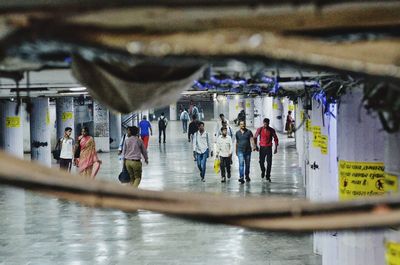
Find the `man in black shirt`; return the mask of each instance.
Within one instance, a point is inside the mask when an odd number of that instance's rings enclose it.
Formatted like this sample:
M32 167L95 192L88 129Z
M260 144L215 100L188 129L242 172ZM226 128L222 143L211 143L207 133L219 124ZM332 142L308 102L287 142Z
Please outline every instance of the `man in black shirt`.
M192 122L190 122L188 132L188 142L191 142L191 140L193 136L198 130L199 123L197 119L197 115L192 115Z
M242 185L244 182L244 176L246 177L246 181L250 183L250 178L249 176L250 172L250 168L251 152L256 150L256 149L252 132L246 128L246 124L245 121L239 121L240 130L236 132L236 154L239 159L239 168L240 176L239 181Z

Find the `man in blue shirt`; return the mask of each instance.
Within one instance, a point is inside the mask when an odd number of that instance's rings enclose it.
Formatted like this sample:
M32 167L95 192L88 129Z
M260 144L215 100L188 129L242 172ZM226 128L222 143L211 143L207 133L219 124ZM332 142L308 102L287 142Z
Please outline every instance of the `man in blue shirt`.
M140 130L140 136L144 143L146 149L148 148L149 136L152 135L152 129L151 124L147 119L146 115L143 115L143 117L142 122L141 120L139 124Z

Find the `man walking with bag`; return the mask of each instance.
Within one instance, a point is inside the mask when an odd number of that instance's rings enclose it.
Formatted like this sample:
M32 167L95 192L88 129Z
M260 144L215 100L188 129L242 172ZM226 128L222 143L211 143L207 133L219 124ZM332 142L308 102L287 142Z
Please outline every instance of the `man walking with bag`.
M261 170L261 178L265 177L270 183L271 181L270 177L272 162L272 139L274 139L275 145L274 154L278 153L277 152L278 142L278 138L274 129L268 126L270 121L268 118L265 118L263 122L263 127L258 128L254 137L256 145L258 137L260 138L259 159L260 166ZM267 160L267 171L265 176L265 160Z
M168 120L167 119L164 115L164 113L161 113L161 115L158 121L159 133L159 143L161 143L161 136L163 133L163 139L164 137L163 143L166 143L166 129L168 124Z
M189 115L186 109L184 109L181 114L180 117L180 121L181 119L183 129L183 133L187 133L188 125Z
M231 162L233 150L233 146L232 139L228 134L227 136L227 127L222 127L221 130L221 135L218 137L216 145L216 159L220 159L221 181L222 183L226 182L226 172L227 174L228 180L231 176Z
M197 165L200 171L200 176L202 181L205 182L206 163L210 153L211 151L211 156L213 156L210 143L208 131L207 133L205 130L203 121L198 123L199 125L198 130L193 136L193 153L195 158L197 162Z

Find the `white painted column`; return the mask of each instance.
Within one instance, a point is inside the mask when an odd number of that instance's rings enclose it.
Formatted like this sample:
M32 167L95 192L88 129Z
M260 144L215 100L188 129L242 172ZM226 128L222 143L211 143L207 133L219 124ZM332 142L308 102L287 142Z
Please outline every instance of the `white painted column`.
M33 107L32 112L30 118L30 124L31 146L31 159L37 161L41 164L46 166L51 167L51 153L50 124L49 99L41 97L39 98L33 98L32 101Z
M175 104L171 104L169 107L170 113L170 120L172 121L176 121L177 119L177 107L176 102Z
M244 102L245 102L245 106L246 120L246 126L249 127L254 127L254 102L253 98L246 98Z
M273 98L268 96L262 96L263 100L262 107L263 105L262 117L262 121L265 117L266 118L270 119L270 123L272 126L273 110Z
M229 120L229 106L227 96L221 95L220 94L217 98L219 103L220 109L220 113L223 113L225 117Z
M260 96L254 98L254 127L257 128L261 127L263 124L263 118L264 120L263 113L263 98Z
M20 158L23 158L24 153L23 152L23 118L21 114L21 106L17 115L15 112L17 104L17 102L12 102L8 100L2 100L0 103L0 147L8 153Z
M273 101L273 108L272 123L271 123L273 128L277 131L279 132L283 132L284 128L283 121L283 105L280 98L274 98Z
M233 124L233 120L236 119L240 111L244 109L244 100L243 96L239 95L233 95L235 96L230 96L229 101L229 120L232 121L232 125Z
M93 116L94 130L93 134L97 151L105 152L109 152L110 150L109 137L110 137L109 130L109 110L104 106L99 103L94 101L93 104Z
M213 96L213 120L218 120L220 112L220 103L218 99L218 97L216 93L214 93Z
M301 99L299 97L296 110L296 114L295 125L296 129L295 134L296 144L296 148L298 155L299 160L299 164L303 178L305 177L305 166L304 159L305 161L304 150L304 141L305 127L303 122L304 114L303 103Z
M110 138L113 140L111 144L110 145L110 149L116 149L119 147L119 143L122 136L121 125L121 114L119 113L109 112L109 122L110 130L109 128L110 134Z
M67 127L71 127L73 131L72 132L72 137L75 135L79 135L79 133L75 132L74 123L75 119L74 112L74 102L73 97L64 97L60 98L56 98L56 113L57 135L57 139L63 137L65 128Z
M352 90L352 92L342 96L338 111L338 160L365 162L384 162L384 144L379 140L384 138L382 127L375 113L368 114L364 108L360 108L360 103L364 94L360 88ZM338 255L336 264L349 265L367 265L384 264L383 232L378 230L367 232L338 232Z

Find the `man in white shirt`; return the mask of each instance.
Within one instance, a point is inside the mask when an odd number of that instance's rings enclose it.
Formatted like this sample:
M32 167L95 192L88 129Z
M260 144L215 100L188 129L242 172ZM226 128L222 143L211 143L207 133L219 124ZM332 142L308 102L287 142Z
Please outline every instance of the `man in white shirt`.
M227 127L222 127L221 130L221 135L218 137L216 147L216 157L220 159L221 181L222 182L226 182L226 172L227 174L228 180L231 176L231 165L233 149L233 145L232 138L228 135L227 134Z
M189 119L189 115L186 109L184 109L181 114L180 117L180 121L181 119L183 129L183 133L187 133L188 126L188 122L190 118Z
M204 126L204 122L199 122L198 125L198 130L193 136L193 153L195 158L197 162L197 165L200 171L200 176L202 181L205 182L206 163L209 156L210 151L211 152L211 156L213 156L211 149L210 141L208 132L206 132Z
M64 136L60 139L58 144L59 144L61 148L60 151L60 168L69 172L71 171L72 162L74 155L74 145L75 143L73 138L71 138L72 128L68 127L66 127L64 132Z

